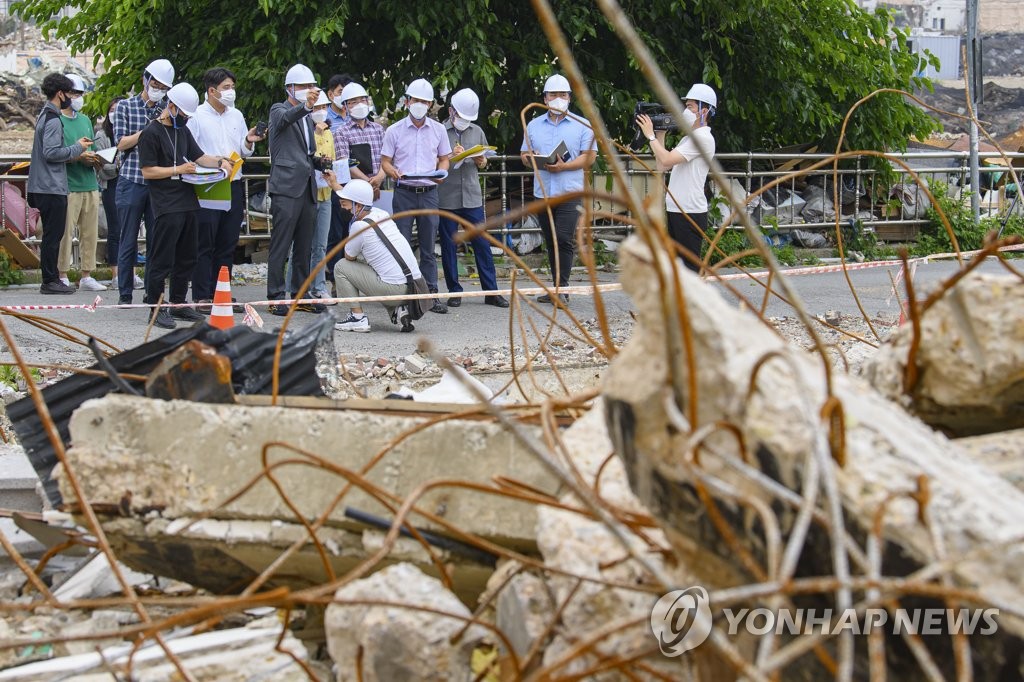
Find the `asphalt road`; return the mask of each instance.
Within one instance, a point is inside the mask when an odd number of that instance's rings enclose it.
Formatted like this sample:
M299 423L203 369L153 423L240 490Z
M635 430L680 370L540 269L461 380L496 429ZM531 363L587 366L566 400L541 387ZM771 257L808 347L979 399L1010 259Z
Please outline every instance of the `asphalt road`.
M428 312L412 334L403 334L391 325L382 307L376 305L366 306L373 330L368 334L336 333L336 344L340 353L403 356L413 352L421 335L427 335L439 349L448 354L458 354L486 347L508 347L509 311L484 305L481 299L464 299L462 306L443 316ZM116 303L116 292L99 292L104 301L95 312L83 310L39 311L32 313L48 319L76 326L86 334L94 335L120 348L129 348L143 342L147 326L147 312L143 309L122 309L101 307ZM27 360L34 363L87 363L91 357L87 350L7 315L4 319ZM812 315L823 315L828 309L857 316L858 308L841 272L789 278ZM851 277L866 311L873 317L895 319L899 312L897 300L891 295L890 272L894 277L900 266L851 271ZM90 304L97 294L85 291L69 296L42 296L34 286L0 289L0 305ZM920 296L957 270L952 261L919 265L914 279ZM624 292L604 293L605 306L612 325L627 325L633 304ZM570 309L581 321L595 316L592 297L574 294L570 301ZM239 301L257 301L265 298L264 286L234 286L232 293ZM759 306L764 288L748 280L737 280L730 283ZM772 316L793 316L792 309L774 298L766 312ZM262 311L266 329L279 329L282 319L265 313L265 307ZM308 313L297 313L293 323L304 326L319 317ZM1006 272L997 263L991 262L981 266L984 272ZM328 309L330 315L342 316L348 312L343 304ZM601 273L601 282L617 282L617 274ZM8 361L10 353L4 342L0 357ZM153 335L166 333L154 327ZM236 314L236 324L241 324L241 316ZM141 292L136 292L136 300L141 301ZM581 278L571 284L585 284ZM466 283L467 291L475 285ZM725 290L719 282L714 287ZM544 319L535 316L539 325Z

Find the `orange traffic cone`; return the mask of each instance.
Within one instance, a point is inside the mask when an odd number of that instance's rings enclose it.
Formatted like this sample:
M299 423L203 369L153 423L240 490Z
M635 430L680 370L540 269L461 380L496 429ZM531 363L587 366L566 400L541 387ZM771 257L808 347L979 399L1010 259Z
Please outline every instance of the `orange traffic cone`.
M209 320L210 325L219 329L228 329L234 326L232 301L230 287L230 279L227 266L222 266L219 272L218 279L214 295L213 304Z

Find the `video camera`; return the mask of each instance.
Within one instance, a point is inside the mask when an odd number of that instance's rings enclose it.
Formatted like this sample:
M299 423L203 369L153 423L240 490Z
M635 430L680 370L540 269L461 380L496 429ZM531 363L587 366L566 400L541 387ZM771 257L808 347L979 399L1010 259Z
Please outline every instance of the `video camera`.
M645 114L651 118L654 130L663 130L669 132L677 131L678 127L671 113L667 112L664 106L659 103L647 102L637 102L633 114L634 126L636 117L641 114ZM638 127L636 133L629 146L635 151L639 151L647 144L647 140Z

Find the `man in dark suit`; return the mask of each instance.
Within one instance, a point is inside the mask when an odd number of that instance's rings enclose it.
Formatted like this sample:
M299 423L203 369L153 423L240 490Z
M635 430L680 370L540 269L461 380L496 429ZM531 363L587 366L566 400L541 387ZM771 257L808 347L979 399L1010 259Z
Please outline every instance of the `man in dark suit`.
M269 144L271 164L268 188L271 199L272 228L268 268L268 296L271 300L288 298L297 293L310 271L310 256L316 209L316 185L312 160L315 149L313 121L308 117L320 93L313 72L303 64L296 64L287 71L285 82L288 100L271 105L269 119ZM301 311L320 313L325 309L322 304L304 304L297 307ZM288 306L272 305L269 312L276 315L286 315ZM285 267L291 253L291 282L285 282Z

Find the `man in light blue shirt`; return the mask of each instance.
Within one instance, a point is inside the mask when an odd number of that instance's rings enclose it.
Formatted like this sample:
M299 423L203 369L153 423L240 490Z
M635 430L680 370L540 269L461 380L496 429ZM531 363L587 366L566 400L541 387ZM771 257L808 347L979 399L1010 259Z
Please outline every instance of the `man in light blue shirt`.
M563 75L554 75L547 79L543 94L544 102L549 108L548 112L528 123L521 153L522 162L529 168L534 168L534 196L539 199L556 197L584 190L584 172L593 165L596 158L596 141L592 128L587 120L568 111L571 95L571 86ZM568 277L575 258L575 233L582 199L576 198L543 211L537 216L543 236L554 283L557 289L568 285ZM554 151L564 141L567 152L553 163L539 164L533 155L546 155ZM545 304L553 302L547 294L537 299ZM560 294L564 304L569 300L567 294Z

